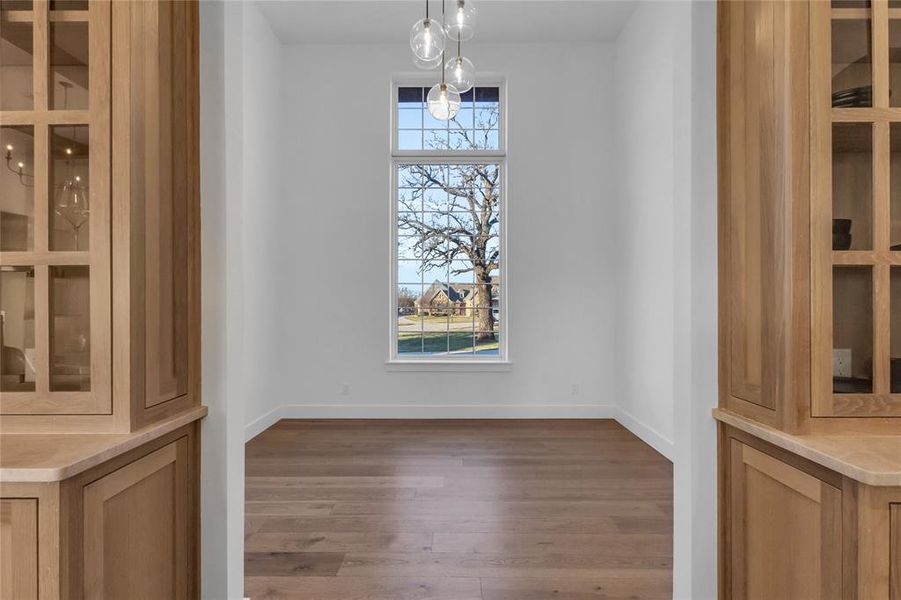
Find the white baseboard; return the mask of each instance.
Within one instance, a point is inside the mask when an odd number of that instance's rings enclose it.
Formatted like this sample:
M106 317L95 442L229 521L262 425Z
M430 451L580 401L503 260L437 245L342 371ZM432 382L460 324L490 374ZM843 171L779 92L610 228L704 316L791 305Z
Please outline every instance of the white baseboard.
M568 418L581 419L615 418L617 407L605 405L350 405L333 404L329 405L282 405L280 418L334 419L347 418L372 419L564 419Z
M615 419L623 426L672 462L674 461L674 446L673 442L669 440L657 431L635 418L632 414L617 407Z
M276 423L282 418L281 413L285 406L278 406L253 421L245 426L245 443L249 441Z

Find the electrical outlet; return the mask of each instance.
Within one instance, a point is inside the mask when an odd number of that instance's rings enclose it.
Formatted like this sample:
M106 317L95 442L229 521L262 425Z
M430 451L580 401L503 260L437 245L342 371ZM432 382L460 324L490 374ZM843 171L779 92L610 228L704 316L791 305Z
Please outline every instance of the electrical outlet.
M852 377L852 349L833 349L833 377Z
M344 382L341 386L341 395L344 396L349 396L351 387L350 383Z
M573 383L571 387L571 395L576 397L579 393L579 384L575 383Z

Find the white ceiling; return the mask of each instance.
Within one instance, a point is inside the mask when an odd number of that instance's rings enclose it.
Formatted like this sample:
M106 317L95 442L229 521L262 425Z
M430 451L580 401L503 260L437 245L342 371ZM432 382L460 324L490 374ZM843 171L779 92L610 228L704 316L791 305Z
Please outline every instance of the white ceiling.
M414 22L423 16L425 4L424 0L258 0L258 4L282 43L405 43ZM638 0L477 0L477 21L475 42L486 43L584 41L605 41L614 39L634 9ZM431 0L432 16L440 15L440 1Z

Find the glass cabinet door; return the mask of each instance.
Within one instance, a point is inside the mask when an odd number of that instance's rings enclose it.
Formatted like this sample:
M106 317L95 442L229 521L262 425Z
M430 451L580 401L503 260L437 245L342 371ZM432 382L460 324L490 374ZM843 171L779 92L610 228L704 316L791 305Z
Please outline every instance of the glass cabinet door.
M887 0L810 2L811 35L812 185L811 189L812 247L812 415L817 416L880 417L901 415L901 270L901 152L901 7Z
M109 3L80 0L0 0L0 142L5 164L0 169L0 347L0 413L5 414L106 414L111 413L109 155L110 100L109 95L110 10Z

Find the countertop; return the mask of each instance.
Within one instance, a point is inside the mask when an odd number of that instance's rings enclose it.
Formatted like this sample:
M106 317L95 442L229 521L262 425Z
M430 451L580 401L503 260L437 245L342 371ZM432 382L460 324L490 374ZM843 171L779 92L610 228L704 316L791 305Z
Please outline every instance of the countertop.
M64 480L111 459L201 418L207 414L207 406L197 406L175 416L130 433L98 434L69 434L65 433L49 434L0 434L0 482L6 483L23 482L51 482Z
M713 412L715 419L864 484L875 486L901 487L901 436L873 435L792 435L718 407Z

